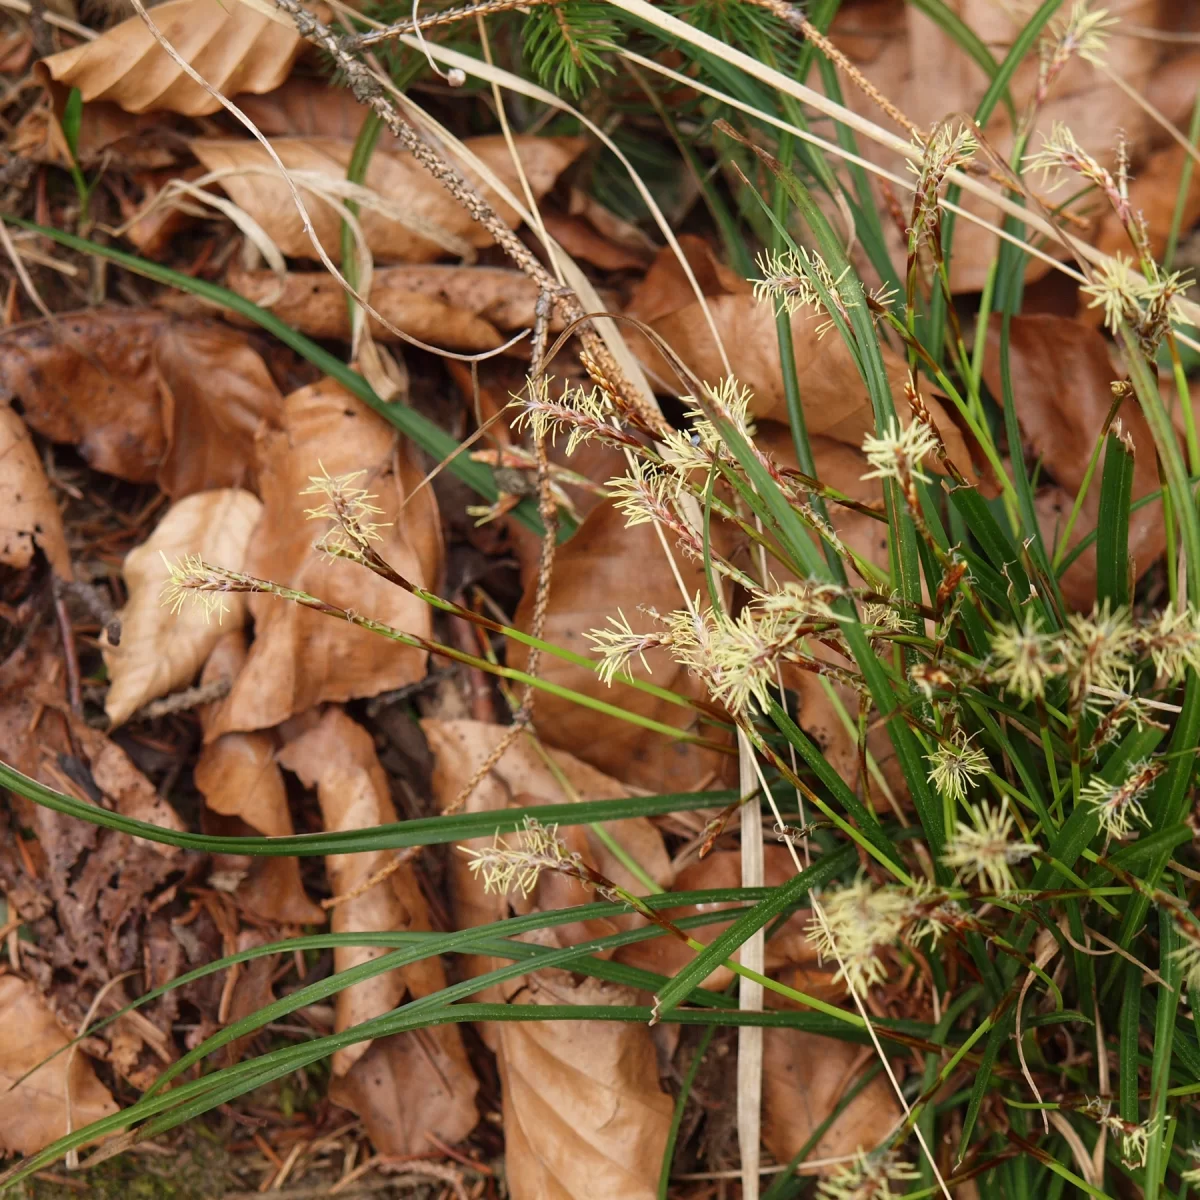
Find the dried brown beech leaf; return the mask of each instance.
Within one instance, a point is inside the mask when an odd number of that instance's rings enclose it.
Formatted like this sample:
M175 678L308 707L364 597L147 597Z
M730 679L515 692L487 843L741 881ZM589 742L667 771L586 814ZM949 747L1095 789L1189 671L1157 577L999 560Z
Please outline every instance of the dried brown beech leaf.
M254 487L256 429L261 421L277 422L281 396L256 347L265 343L210 320L184 320L161 311L106 307L17 326L0 334L0 396L18 399L29 428L55 441L73 444L93 468L132 482L156 482L172 496L217 487Z
M364 186L376 195L372 202L361 196L359 220L371 252L381 260L424 263L448 253L464 256L493 242L490 236L445 189L404 152L375 150L368 169ZM197 139L191 144L194 154L208 170L222 172L219 184L233 201L255 218L286 256L318 258L304 230L289 189L263 147L256 140L232 139ZM275 138L272 144L287 169L298 174L296 181L322 245L333 261L341 260L342 213L311 190L322 187L333 197L342 194L353 145L350 139L315 136ZM520 159L535 197L541 197L584 147L581 139L522 136L515 138ZM514 192L520 194L520 184L503 136L468 139L466 145ZM518 213L465 171L491 201L502 219L511 227L518 225Z
M613 1022L526 1021L498 1023L499 1062L503 1099L507 1182L513 1196L526 1200L651 1200L655 1196L673 1105L659 1084L656 1055L650 1033L646 1026ZM538 1005L637 1004L639 996L628 989L585 978L575 983L566 971L546 971L531 977L511 1002Z
M611 240L600 232L582 216L567 214L548 208L542 212L542 220L548 233L575 261L583 261L607 271L630 270L644 270L650 256L644 249L635 250Z
M520 271L491 267L429 266L384 267L373 274L370 303L394 326L425 342L463 352L477 352L497 348L507 339L504 335L533 325L537 286ZM347 340L351 334L344 290L327 272L289 273L283 294L270 307L277 317L311 337ZM276 293L278 283L273 272L230 270L226 285L257 304ZM372 320L372 334L382 341L396 340L390 332Z
M753 393L750 408L754 415L788 424L788 413L779 358L775 311L771 301L756 301L749 284L716 260L706 243L695 236L679 239L707 302L735 379ZM857 447L876 428L870 398L847 347L834 330L818 338L819 321L802 311L791 318L799 387L809 434ZM626 310L656 331L703 382L717 383L728 374L704 313L672 251L664 249L634 294ZM935 397L925 397L952 460L970 478L973 472L971 456L957 426ZM904 388L909 372L902 358L884 345L883 358L898 413L907 424ZM678 386L674 372L647 340L633 335L644 363L671 390Z
M163 112L131 114L114 104L96 102L87 106L76 144L76 161L88 170L103 165L111 171L133 172L172 167L187 154L186 139L174 127L182 122ZM31 109L16 126L9 144L11 153L35 162L69 168L71 156L59 122L47 101Z
M1026 453L1042 461L1043 469L1065 493L1065 504L1052 493L1038 504L1049 551L1053 554L1113 399L1110 384L1119 377L1110 359L1107 342L1099 332L1075 320L1049 315L1013 317L1010 336L1010 373L1014 402ZM1125 431L1133 438L1135 456L1132 496L1136 500L1159 488L1153 436L1133 396L1123 404L1119 416ZM1129 549L1136 575L1146 571L1166 548L1161 505L1155 501L1131 515ZM1067 571L1061 581L1064 598L1073 608L1089 609L1094 601L1096 584L1095 547L1091 547ZM983 378L994 396L1002 397L999 363L999 325L995 321L989 326ZM1071 545L1095 528L1098 517L1100 473L1096 473L1071 536Z
M0 1153L34 1154L69 1131L118 1112L118 1105L97 1077L85 1053L59 1054L15 1087L17 1080L67 1045L69 1039L31 983L10 975L0 978L0 1048ZM68 1124L68 1102L71 1120Z
M35 445L21 417L11 407L0 407L0 563L20 569L30 564L36 549L40 549L56 574L63 579L72 579L72 568L61 517Z
M168 325L154 347L154 360L158 371L166 445L156 478L159 487L173 497L221 487L253 487L256 479L255 436L262 422L277 428L284 400L262 357L241 332L213 322Z
M607 500L591 511L574 536L558 550L544 636L547 641L592 657L592 644L583 637L588 630L605 627L622 610L632 623L654 621L638 609L643 606L666 614L685 603L653 526L647 523L626 529L624 516ZM536 700L535 724L545 743L565 749L626 784L656 792L720 786L732 760L717 751L681 742L544 692ZM543 654L538 667L539 677L655 720L707 736L720 736L720 731L700 722L696 712L614 682L610 689L592 670ZM646 652L649 673L636 658L629 668L633 675L688 697L706 699L705 688L663 650L656 649ZM702 568L675 549L674 557L689 597L706 588ZM536 587L530 582L515 617L517 626L528 630ZM524 647L514 643L509 646L509 661L522 669L528 658Z
M307 787L316 787L325 829L330 832L368 828L397 821L386 775L378 760L371 735L337 707L329 707L313 726L285 745L277 757L282 766L296 774ZM429 928L427 908L411 865L407 863L361 896L333 907L333 932L379 931ZM392 971L338 993L337 1029L344 1029L394 1008L406 992L421 997L443 986L440 961L429 959ZM393 852L377 851L329 856L326 866L334 896L349 893L392 860ZM384 956L386 950L373 947L342 947L335 951L335 962L339 970ZM338 1052L333 1061L335 1073L342 1074L365 1052L365 1044Z
M215 89L228 97L240 92L262 93L278 87L288 76L304 42L297 32L234 0L168 0L154 9L153 21L172 47ZM94 40L41 60L39 74L65 88L78 87L85 102L105 99L134 114L157 109L195 117L221 111L220 102L188 76L163 50L140 17L134 15Z
M185 603L177 613L163 602L163 588L169 577L171 565L187 555L199 555L215 565L241 571L250 537L264 507L254 495L234 488L197 493L175 503L143 544L130 551L122 568L130 599L120 613L122 632L119 644L102 646L111 683L104 708L113 726L121 724L145 703L191 683L224 631L240 629L245 617L246 596L234 593L225 598L226 610L219 624L200 606Z
M378 1039L345 1075L333 1077L329 1087L329 1100L358 1114L376 1151L392 1156L426 1154L431 1144L427 1132L450 1144L462 1141L476 1125L479 1114L474 1100L478 1087L464 1053L458 1027L443 1025Z
M194 771L194 781L211 812L242 822L247 827L227 830L232 834L252 831L270 837L293 835L294 831L284 779L276 758L278 738L272 730L226 734L202 746ZM240 904L255 915L278 923L301 925L324 924L327 913L307 897L301 880L299 859L290 856L246 857L244 861L220 865L237 871L236 896ZM203 684L236 677L248 654L242 631L225 632L207 660L201 680ZM217 705L204 705L199 714L204 728L214 720Z
M787 1162L802 1148L816 1126L826 1119L873 1058L873 1049L792 1029L764 1029L763 1141L778 1162ZM880 1073L842 1111L810 1151L810 1157L818 1160L844 1156L881 1143L894 1128L901 1113L887 1079Z
M463 811L478 812L566 802L574 795L583 801L626 796L627 788L566 752L553 750L544 752L571 787L565 790L536 745L528 738L518 738L468 797ZM551 910L591 902L596 897L587 887L557 874L543 873L530 899L487 893L463 854L451 857L452 892L457 926L465 928L504 919L511 911ZM425 719L421 724L434 758L433 789L437 807L443 811L456 803L465 787L507 731L507 727L470 720ZM673 870L659 830L644 817L611 822L607 828L613 838L660 886L669 887ZM592 830L570 826L559 831L570 848L596 869L623 885L641 891L642 886ZM545 932L557 944L567 944L642 924L642 919L621 917L614 920L598 919ZM470 958L465 966L468 973L477 974L501 963L487 958ZM487 837L464 842L466 848L479 848L491 842Z
M181 833L184 828L182 821L168 802L159 796L155 788L120 747L94 729L88 737L75 728L75 734L89 760L91 780L105 797L109 797L118 811L125 815ZM154 852L167 857L175 857L179 851L174 846L153 843Z
M450 1142L461 1140L475 1124L477 1083L468 1064L458 1029L448 1026L439 1030L405 1033L384 1040L392 1046L373 1056L366 1042L336 1052L332 1060L335 1077L355 1076L333 1099L373 1119L385 1132L377 1147L388 1153L414 1153L426 1144L426 1130ZM370 735L337 708L329 708L317 723L280 751L280 762L317 791L326 830L333 832L396 822L396 812ZM428 908L411 864L405 864L360 896L333 908L333 932L430 930ZM417 999L447 986L441 960L431 957L338 992L336 1029L340 1031L398 1007L406 993ZM331 856L325 861L334 895L348 894L393 859L390 851ZM344 947L335 950L335 968L340 971L385 955L384 948ZM391 1074L419 1063L421 1105L405 1088L404 1079Z
M60 790L64 787L78 797L113 808L123 814L177 831L184 829L180 818L123 750L68 707L60 659L37 639L7 659L0 674L0 694L10 702L0 710L0 758L24 773ZM171 858L179 853L175 847L148 842L155 853ZM37 812L50 814L50 810L38 807Z
M94 826L12 795L9 812L0 809L0 885L45 952L45 971L62 970L65 978L102 982L143 963L142 926L146 906L171 875L191 863L182 851ZM0 759L42 783L76 797L178 831L183 823L119 747L73 712L67 702L58 640L51 628L36 632L0 666ZM20 847L21 829L31 830L34 836ZM81 1020L90 998L72 1013Z
M949 114L972 114L989 85L989 78L962 49L951 32L904 0L877 0L869 5L843 6L830 30L835 43L919 129L926 130ZM1115 130L1124 130L1136 155L1166 137L1134 96L1144 95L1169 47L1155 38L1115 37L1108 40L1103 53L1104 65L1132 87L1130 95L1099 68L1076 56L1071 59L1039 108L1027 145L1032 154L1057 123L1067 124L1082 146L1111 168L1115 163ZM996 256L997 236L960 217L955 227L951 280L955 292L980 291ZM1015 8L1006 10L987 0L958 0L952 11L1001 58L1028 18ZM1123 24L1157 30L1172 7L1153 0L1126 0L1113 8ZM1016 113L1027 112L1038 81L1039 55L1027 54L1009 83ZM1007 109L998 103L982 132L1002 161L1010 160L1014 135ZM874 122L882 120L877 106L842 73L838 72L846 105ZM890 149L864 139L863 154L902 177L910 177L905 160ZM903 278L907 241L896 222L883 219L883 230L892 261ZM1048 193L1037 176L1029 181L1052 204L1062 204L1079 190L1077 178ZM1195 92L1194 72L1186 76L1186 97L1173 104L1176 120L1186 120ZM997 209L968 194L959 202L994 224L997 220ZM1077 207L1082 214L1098 211L1095 193L1089 192ZM1051 268L1031 258L1026 278L1039 278ZM895 187L907 219L910 194ZM836 226L841 233L845 223L835 215Z
M84 458L94 469L134 482L152 482L165 449L153 349L167 318L157 311L102 308L57 318L55 324L39 320L0 332L0 393L20 401L25 420L32 429L54 441L75 444Z
M327 380L293 393L285 399L281 430L264 429L259 436L259 486L265 509L251 540L245 567L250 574L304 591L425 638L431 633L430 609L421 601L355 563L332 560L313 546L327 530L327 523L307 520L304 510L319 506L320 498L299 494L323 468L331 476L366 472L358 482L377 498L372 502L382 509L377 550L403 577L430 588L436 587L442 550L439 520L432 489L424 488L405 506L405 501L424 474L411 447L384 420L339 386ZM247 661L206 736L209 741L221 733L271 728L319 703L373 695L414 682L425 673L426 653L270 595L253 595L248 606L255 623L255 638Z

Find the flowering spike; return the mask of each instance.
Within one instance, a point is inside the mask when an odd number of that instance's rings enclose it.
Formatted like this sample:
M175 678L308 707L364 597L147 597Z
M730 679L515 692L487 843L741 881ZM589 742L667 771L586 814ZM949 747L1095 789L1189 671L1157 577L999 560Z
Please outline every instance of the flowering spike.
M1171 954L1184 981L1189 997L1189 1002L1194 1012L1200 1005L1200 930L1188 925L1192 935L1186 937L1183 945L1173 950Z
M463 852L470 858L469 871L483 880L485 891L506 896L512 889L527 898L535 888L543 870L563 871L577 878L584 877L585 869L579 855L571 852L559 838L556 825L544 826L534 818L528 816L515 844L508 842L497 833L491 846L477 850L463 847Z
M904 934L914 937L931 936L936 940L946 927L945 915L931 899L926 889L887 885L875 887L861 875L852 884L826 893L814 907L814 915L805 931L817 950L820 961L834 960L840 963L835 979L844 979L850 988L861 995L872 985L883 982L887 977L887 970L877 951L893 944Z
M1000 626L992 641L992 676L1006 690L1013 691L1024 701L1043 697L1047 681L1064 671L1063 665L1051 657L1054 652L1053 638L1041 630L1038 617L1028 609L1020 626L1012 625Z
M603 628L593 629L584 634L585 638L593 643L595 652L600 655L601 661L597 668L597 674L610 687L615 676L626 669L631 659L637 656L648 673L653 673L645 657L646 650L670 644L669 634L663 633L638 633L633 631L623 612L618 608L618 617L607 617L612 629Z
M977 747L970 745L970 739L960 733L948 741L940 743L928 759L931 764L930 778L941 796L957 804L965 801L968 790L975 776L987 775L991 768L987 755Z
M902 428L894 418L880 436L866 435L862 449L872 469L861 477L865 480L876 478L885 479L890 478L906 484L911 480L932 481L920 468L926 456L938 450L939 442L936 434L925 423L915 420Z
M909 1185L920 1177L920 1172L899 1157L893 1149L879 1149L869 1153L860 1152L854 1162L841 1167L836 1172L820 1181L816 1193L818 1200L891 1200L909 1190ZM897 1191L892 1190L892 1183L900 1185Z
M1016 882L1011 870L1012 866L1035 854L1038 847L1027 843L1011 841L1014 819L1003 807L991 808L985 802L977 806L968 806L971 824L959 821L942 857L942 862L955 870L957 879L964 884L978 878L989 890L1000 893L1016 890Z
M253 585L254 581L241 573L209 564L200 555L185 555L173 563L160 553L168 573L161 590L161 603L177 615L187 603L203 608L206 619L217 613L219 624L228 608L225 597L229 593L257 590Z
M1125 779L1119 784L1110 783L1099 776L1094 777L1080 792L1081 801L1094 807L1099 815L1100 826L1111 838L1122 839L1133 831L1135 820L1144 825L1150 825L1141 800L1150 786L1166 770L1166 763L1144 760L1131 767Z
M1100 62L1107 43L1109 29L1118 23L1104 8L1091 11L1089 0L1076 0L1068 14L1051 22L1051 38L1044 40L1039 49L1039 75L1035 101L1039 105L1044 101L1051 85L1073 56L1077 56L1094 65Z
M756 262L762 277L754 282L754 296L760 302L771 300L778 310L793 315L802 310L809 310L811 315L826 318L817 326L816 333L819 340L835 325L834 314L845 324L849 324L849 311L857 302L843 285L849 266L835 279L824 260L818 253L800 247L799 252L791 251L762 254Z
M332 477L319 461L320 475L309 476L309 486L301 491L300 495L319 495L325 497L325 503L315 508L306 510L306 517L311 520L325 519L333 522L333 527L321 540L328 548L341 547L360 554L368 549L372 541L382 540L379 530L391 523L377 523L372 519L385 511L369 502L377 498L365 489L353 485L367 473L363 470Z

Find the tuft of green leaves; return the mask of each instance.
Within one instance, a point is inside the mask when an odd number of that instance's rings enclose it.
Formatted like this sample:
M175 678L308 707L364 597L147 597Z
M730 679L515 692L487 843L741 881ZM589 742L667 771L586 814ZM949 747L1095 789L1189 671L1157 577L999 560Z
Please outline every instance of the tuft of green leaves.
M587 84L598 85L598 72L614 72L606 53L621 39L621 32L609 6L596 0L552 0L531 9L522 19L522 44L526 63L542 84L555 92L579 95Z

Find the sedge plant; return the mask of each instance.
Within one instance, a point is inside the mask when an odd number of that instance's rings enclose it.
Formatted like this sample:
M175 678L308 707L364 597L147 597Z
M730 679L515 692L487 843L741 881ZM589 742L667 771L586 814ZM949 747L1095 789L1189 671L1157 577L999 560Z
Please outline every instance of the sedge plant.
M722 99L697 102L726 186L705 191L719 229L753 231L762 253L733 255L777 320L796 463L770 455L755 438L755 395L737 378L686 378L684 416L675 428L650 427L595 365L585 387L534 375L513 401L530 440L613 446L627 463L606 491L629 525L655 525L671 553L700 563L707 584L669 612L616 610L590 636L593 668L613 697L567 696L620 718L622 687L669 695L633 669L650 649L666 653L707 690L692 733L643 720L648 732L729 749L734 729L752 757L758 788L467 815L334 835L245 840L166 831L84 805L0 766L0 782L44 805L158 841L241 854L315 854L427 844L495 834L471 865L490 888L529 892L542 872L562 873L595 889L596 904L449 934L311 935L284 948L378 943L390 953L298 991L217 1033L172 1066L141 1100L17 1165L22 1177L104 1134L147 1139L359 1040L444 1021L600 1019L792 1028L873 1047L902 1114L883 1141L863 1148L814 1185L821 1200L936 1196L971 1180L984 1200L1051 1195L1183 1197L1200 1182L1200 1048L1192 1003L1200 991L1200 921L1195 916L1195 757L1200 737L1200 530L1197 437L1185 404L1180 438L1156 370L1160 360L1186 395L1178 341L1186 279L1155 261L1122 164L1107 168L1064 127L1029 146L1037 110L1072 56L1102 56L1108 19L1085 4L1043 4L1001 64L935 0L917 5L955 34L993 80L978 116L1007 104L1018 132L1018 153L1005 165L973 124L952 120L917 134L904 272L886 260L880 216L860 177L832 178L787 133L740 119ZM955 234L942 202L982 159L1034 205L1059 177L1106 203L1128 230L1136 256L1084 269L1083 298L1098 308L1122 356L1109 418L1087 448L1100 519L1071 550L1050 543L1036 516L1031 471L1022 458L1007 344L1030 246L1012 218L982 301L1001 323L1001 395L982 386L982 355L949 294ZM778 888L640 896L604 879L565 847L553 826L692 809L720 810L709 844L749 805L766 807L796 858L796 876ZM428 954L483 954L510 963L350 1029L218 1069L205 1066L212 1051L338 989ZM856 501L824 483L806 433L790 338L795 316L842 343L870 400L874 427L861 444L862 477L878 488L878 503ZM525 47L548 80L575 91L602 84L620 35L652 37L620 8L573 1L539 11ZM388 626L273 582L190 557L172 565L169 602L198 601L217 613L228 592L266 593L536 688L553 684ZM414 587L378 554L372 499L354 478L333 479L314 474L321 548L513 641L530 636ZM810 909L809 936L845 991L846 1004L823 1002L730 961L752 937L801 907ZM646 1005L592 1009L471 1003L491 982L555 966L642 989ZM698 5L698 21L723 19L757 54L803 74L821 57L787 42L788 5ZM807 733L795 700L797 673L810 673L839 698L862 767L844 778ZM1161 502L1171 539L1153 588L1135 587L1128 532L1136 506ZM518 940L521 933L616 910L640 914L641 927L560 950ZM613 963L603 951L653 936L684 939L695 957L670 979ZM724 964L787 998L789 1006L752 1013L700 985ZM813 190L841 189L879 279L865 284ZM734 903L727 929L704 945L659 912L703 897ZM1076 612L1064 602L1060 579L1089 545L1097 552L1095 604ZM894 809L875 802L866 735L883 729L895 763ZM760 86L685 44L679 48L729 95L765 103ZM1035 51L1042 68L1029 111L1016 112L1006 86L1023 57ZM841 533L845 513L876 522L887 554L872 561ZM937 393L977 461L955 462L929 401ZM1157 460L1163 490L1132 500L1135 456ZM1120 421L1123 405L1143 413L1154 442L1134 445ZM908 387L895 395L885 365L885 346L908 359ZM786 1170L765 1193L778 1200L810 1185ZM281 947L266 945L200 969L185 980ZM582 660L536 638L538 650ZM804 114L778 101L797 129ZM812 14L827 25L836 3Z

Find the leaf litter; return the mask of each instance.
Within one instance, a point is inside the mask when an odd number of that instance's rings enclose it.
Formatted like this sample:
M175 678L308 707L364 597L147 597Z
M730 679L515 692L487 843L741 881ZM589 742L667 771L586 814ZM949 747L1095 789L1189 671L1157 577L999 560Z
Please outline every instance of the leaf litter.
M379 555L409 582L495 614L497 596L519 629L535 628L536 540L509 516L459 537L461 497L405 437L338 383L229 320L200 319L196 302L121 278L124 304L55 304L56 319L22 324L15 288L0 341L5 506L0 757L60 792L171 828L270 835L360 829L453 809L471 782L465 813L723 787L735 776L721 719L700 683L658 649L630 662L632 676L685 697L678 706L543 653L538 678L719 744L697 745L542 693L532 733L509 744L494 716L515 702L469 663L446 669L426 653L264 593L228 595L221 625L160 606L168 560L192 553L487 660L498 646L462 618L434 618L422 600L314 547L329 522L307 520L309 481L358 473L378 510ZM0 1037L0 1085L64 1048L96 1003L103 1014L195 964L328 922L335 932L459 929L594 899L579 880L544 874L529 897L486 895L461 854L374 852L309 860L185 854L81 824L13 798L0 860L10 964L0 976L0 1012L23 1038ZM376 1155L413 1157L467 1143L445 1159L479 1167L489 1118L503 1128L506 1182L512 1197L653 1196L673 1110L674 1054L696 1042L637 1024L547 1021L435 1026L338 1051L319 1101L301 1116L300 1161L338 1123L328 1104L356 1114ZM314 249L263 146L210 119L219 109L132 17L37 64L48 100L24 113L9 151L60 171L73 161L127 178L104 202L124 216L143 214L146 253L225 285L322 343L350 343L355 319L334 279L311 270ZM373 267L370 302L406 334L452 351L491 352L536 322L537 285L503 263L493 240L385 130L358 186L346 179L364 111L347 92L293 72L304 44L296 33L245 4L166 0L154 18L207 80L238 99L292 172L327 254L342 261L345 203L354 203ZM664 340L701 381L722 377L721 346L752 393L760 443L781 468L796 469L773 311L701 236L679 238L704 302L673 256L576 186L587 143L575 136L466 136L463 140L512 193L543 204L545 230L595 274L603 299ZM381 949L341 947L309 963L263 957L115 1023L0 1096L0 1149L27 1153L134 1098L181 1050L305 981L379 957ZM541 636L586 656L584 633L615 615L654 619L708 590L704 571L675 544L677 583L651 525L632 526L596 489L621 468L617 452L553 448L555 468L573 470L581 527L559 550ZM1083 309L1012 320L1013 389L1024 454L1041 465L1036 502L1052 552L1112 398L1110 348ZM800 391L820 479L861 506L833 508L833 526L867 563L887 568L860 446L875 424L869 397L845 345L799 313L791 319ZM921 123L973 105L986 81L915 7L847 4L832 32L845 54ZM632 889L735 887L742 877L736 817L702 859L706 812L563 829L564 845L590 868ZM763 1142L779 1162L796 1153L872 1061L857 1046L792 1031L766 1030ZM1185 154L1095 66L1074 62L1038 128L1065 114L1090 146L1121 124L1146 159L1132 188L1157 249L1166 244ZM523 385L527 349L494 363L404 362L397 393L461 439ZM345 1029L505 961L469 955L389 971L296 1014L307 1034ZM883 730L856 731L856 697L794 671L798 718L845 781L863 788L863 745L896 783ZM282 287L230 225L175 201L151 243L146 208L158 187L188 171L228 197L289 260ZM645 1004L647 993L559 970L529 972L485 994L513 1005ZM900 1116L891 1089L876 1075L810 1149L812 1158L840 1158L881 1140ZM1195 90L1184 58L1166 63L1153 39L1124 38L1112 68L1180 121ZM817 957L797 912L767 942L766 970L836 1004L846 995ZM475 448L512 500L535 494L535 466L505 422L488 431ZM614 962L669 976L694 955L668 936L618 949ZM980 289L994 244L964 221L953 264L956 292ZM925 397L952 460L971 479L983 464L948 399ZM1167 547L1159 504L1136 513L1129 543L1136 578L1153 569ZM1120 417L1135 446L1134 501L1161 487L1149 429L1130 401ZM165 496L158 517L91 503L95 474ZM630 914L530 935L555 947L645 924ZM659 391L678 391L672 365L632 325L627 337ZM1085 610L1096 592L1094 549L1063 576L1067 603ZM1012 40L1007 16L968 2L959 14L994 47ZM267 1185L286 1182L282 1091L269 1128ZM85 100L85 140L70 148L61 125L70 88ZM89 567L55 628L49 575L71 582L81 561ZM1120 230L1078 205L1097 246L1123 250ZM714 914L695 934L707 942L726 924L714 905L669 910L674 917ZM885 346L884 369L897 397L909 377L903 354ZM1071 546L1097 526L1096 488L1084 499ZM766 846L768 884L791 877L787 851ZM714 523L723 554L747 560L749 541ZM1012 136L1001 109L983 132L1003 156ZM522 228L519 210L484 186L505 227ZM69 674L77 653L86 669L84 712ZM1012 84L1019 107L1037 82L1028 65ZM1182 210L1185 231L1198 216L1194 177ZM528 649L509 642L506 664L527 668ZM901 238L883 222L893 262L904 263ZM1003 392L992 356L983 377L994 398ZM702 983L716 993L733 978L722 966ZM714 1131L729 1096L708 1096ZM929 89L925 62L952 64ZM59 473L47 445L80 466ZM1153 24L1148 4L1121 15ZM851 108L867 103L843 77Z

